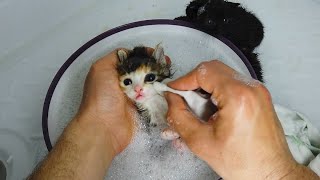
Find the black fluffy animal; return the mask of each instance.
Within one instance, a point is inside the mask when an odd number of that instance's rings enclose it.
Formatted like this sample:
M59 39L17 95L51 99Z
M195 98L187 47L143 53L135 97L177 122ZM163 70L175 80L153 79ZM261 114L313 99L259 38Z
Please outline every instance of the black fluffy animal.
M263 39L264 35L264 29L263 25L257 17L253 13L249 12L242 7L237 3L228 2L223 0L194 0L187 6L186 11L186 16L182 16L174 19L190 22L195 25L201 30L211 35L220 35L228 39L236 45L243 53L247 57L254 69L257 75L258 79L263 82L263 78L261 65L258 59L258 55L252 51L259 45Z

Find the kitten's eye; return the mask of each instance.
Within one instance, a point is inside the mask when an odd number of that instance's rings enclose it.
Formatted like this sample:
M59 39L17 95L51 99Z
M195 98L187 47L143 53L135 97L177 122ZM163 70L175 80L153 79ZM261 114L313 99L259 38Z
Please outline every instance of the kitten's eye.
M216 26L216 24L212 19L208 19L206 23L207 25L212 27Z
M225 18L223 19L224 23L229 23L230 19L229 18Z
M125 79L123 82L125 86L131 85L132 84L132 80L130 79Z
M154 74L147 74L145 78L145 82L152 82L156 79L156 75Z

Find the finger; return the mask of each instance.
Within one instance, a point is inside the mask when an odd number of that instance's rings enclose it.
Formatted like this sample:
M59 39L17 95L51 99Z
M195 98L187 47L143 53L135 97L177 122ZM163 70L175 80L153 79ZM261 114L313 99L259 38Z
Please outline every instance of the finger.
M161 138L165 140L173 140L179 138L180 136L178 133L171 128L167 128L161 132Z
M198 66L186 75L181 77L176 80L169 83L169 85L173 88L180 90L192 90L196 89L200 87L209 93L212 93L214 87L218 85L225 84L223 80L224 80L229 77L231 79L235 72L236 71L219 61L215 60L211 61L209 61L200 63Z
M239 74L233 69L223 63L219 61L213 60L215 61L210 61L201 63L198 67L186 75L168 84L172 88L180 90L193 90L198 88L202 88L205 91L212 95L212 100L213 98L215 104L220 108L229 101L235 96L239 88L245 88L242 83L234 78L234 74Z
M168 102L168 115L167 113L168 122L173 128L183 139L187 139L191 136L195 134L196 132L201 131L201 128L204 128L205 125L200 122L189 110L183 99L179 96L171 93L165 93L165 96Z
M175 80L168 83L168 87L169 86L174 89L181 90L194 90L200 87L200 86L197 80L197 70L195 69L193 70L184 76L181 77Z

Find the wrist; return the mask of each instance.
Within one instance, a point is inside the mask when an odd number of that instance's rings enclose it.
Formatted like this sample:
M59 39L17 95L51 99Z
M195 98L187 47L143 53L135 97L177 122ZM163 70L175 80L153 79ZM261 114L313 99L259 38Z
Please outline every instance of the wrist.
M278 179L284 180L301 179L319 180L319 176L310 169L308 167L298 164L297 164L294 169L293 169L288 173L284 176L283 176Z
M79 115L72 120L64 130L62 134L44 162L43 162L39 168L31 177L31 179L55 179L59 178L66 179L103 179L110 164L114 156L114 153L109 141L107 133L103 131L101 127L96 123L84 120Z
M242 173L236 174L238 175L226 179L258 179L283 180L305 179L319 179L319 177L312 171L308 168L295 162L296 161L292 161L292 162L285 163L280 166L268 166L271 168L264 168L264 167L269 165L266 164L257 169L259 169L260 170L254 169L256 170L248 170ZM271 171L269 170L272 169Z
M78 133L80 134L77 136L82 138L83 145L85 146L92 151L96 151L97 155L101 155L100 156L105 164L109 164L115 156L116 154L114 148L113 149L112 139L107 129L102 122L93 118L83 115L79 116L78 114L72 121L71 123L75 124L78 128Z
M259 164L258 160L256 160L255 165L251 164L251 163L234 166L236 164L230 165L233 166L233 167L230 173L230 166L225 166L225 168L221 169L220 174L224 179L273 179L293 179L291 178L293 174L298 174L304 166L301 166L297 163L291 158L282 158L278 156L276 157L278 158L275 157L271 159L262 161ZM216 163L208 162L209 166L210 166L214 169ZM217 168L218 172L219 174L219 170Z

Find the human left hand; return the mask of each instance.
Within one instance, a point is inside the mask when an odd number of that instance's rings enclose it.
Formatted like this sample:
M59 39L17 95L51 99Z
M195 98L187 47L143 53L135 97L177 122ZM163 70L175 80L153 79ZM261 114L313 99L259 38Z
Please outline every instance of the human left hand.
M109 54L103 57L93 64L86 78L82 102L78 113L77 118L87 122L97 124L106 132L107 140L111 142L114 156L115 155L121 152L129 144L133 134L134 128L134 121L135 111L133 105L120 88L119 83L118 74L116 70L116 64L118 60L117 53L117 49Z

